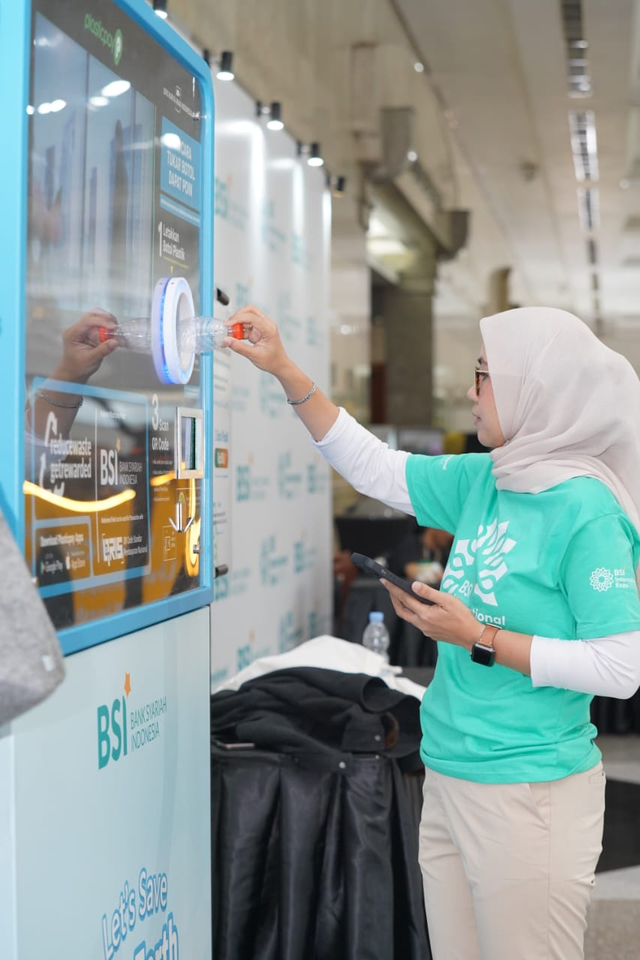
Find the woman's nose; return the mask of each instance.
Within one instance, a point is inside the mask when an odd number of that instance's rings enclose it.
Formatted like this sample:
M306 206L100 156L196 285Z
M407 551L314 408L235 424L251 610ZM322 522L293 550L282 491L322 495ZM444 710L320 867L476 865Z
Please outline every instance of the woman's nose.
M475 389L475 385L472 385L467 392L467 398L473 402L477 400L476 390Z

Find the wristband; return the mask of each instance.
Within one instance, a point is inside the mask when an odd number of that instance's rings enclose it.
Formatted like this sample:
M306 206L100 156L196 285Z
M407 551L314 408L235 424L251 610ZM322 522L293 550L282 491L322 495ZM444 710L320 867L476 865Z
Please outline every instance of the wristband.
M55 400L42 390L37 390L35 394L53 406L65 409L79 409L83 402L84 398L80 396L79 400L73 403L63 403Z
M312 382L312 387L306 395L299 399L293 400L287 398L287 403L294 406L300 405L308 400L313 396L316 391L316 384Z
M470 653L471 659L475 662L488 667L493 666L495 659L495 650L493 644L494 639L500 628L490 625L485 625L478 640L472 645Z

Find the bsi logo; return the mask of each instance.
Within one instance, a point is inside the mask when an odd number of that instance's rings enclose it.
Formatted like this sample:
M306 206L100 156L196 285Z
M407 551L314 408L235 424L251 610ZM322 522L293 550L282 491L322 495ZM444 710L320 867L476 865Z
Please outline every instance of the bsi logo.
M111 762L116 762L129 753L143 748L157 740L161 735L163 719L168 709L167 696L162 695L139 706L129 706L129 696L131 692L131 675L126 672L123 689L125 696L118 696L109 704L100 705L97 709L98 766L101 771Z
M99 472L100 478L100 484L104 486L116 486L118 483L118 454L117 450L109 450L101 448L100 451L100 468Z
M259 382L259 395L260 409L262 414L270 419L276 419L282 417L287 406L286 401L279 384L274 384L274 378L267 374L261 372ZM291 415L295 417L295 414L292 409Z
M301 492L302 488L303 478L301 473L292 469L292 455L290 451L286 451L278 456L278 487L279 495L285 499L291 499L297 496Z
M293 611L290 610L280 617L279 626L279 637L278 644L279 652L283 653L293 648L302 642L303 636L302 627L295 624Z
M102 705L97 708L98 754L98 769L104 769L110 761L116 762L128 753L127 730L127 700L131 690L130 679L130 673L125 674L124 690L125 696L115 698L110 705Z
M239 464L236 468L236 484L235 489L236 499L238 502L249 501L259 501L264 500L267 494L269 486L269 477L266 475L258 475L253 469L251 463L247 464Z
M311 494L318 493L322 493L326 491L328 483L328 470L323 461L322 465L315 463L311 463L307 464L307 493Z
M289 558L286 554L277 552L277 547L275 534L271 534L262 540L260 550L260 575L262 586L275 586L283 581L288 571Z
M248 643L237 648L236 655L237 653L237 670L240 671L244 669L250 665L253 659L252 654L252 648Z
M602 567L598 567L590 574L590 585L596 591L602 593L614 588L617 590L622 589L636 589L636 584L635 577L630 575L626 568L614 568L613 571L607 568Z
M301 573L313 567L317 553L317 548L311 546L307 546L303 540L298 540L293 543L293 567L294 573Z

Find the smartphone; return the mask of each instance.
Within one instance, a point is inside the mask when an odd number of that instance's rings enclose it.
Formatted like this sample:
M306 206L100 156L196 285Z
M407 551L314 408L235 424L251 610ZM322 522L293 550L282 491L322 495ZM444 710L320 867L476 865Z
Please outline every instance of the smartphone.
M367 556L357 553L352 553L350 559L358 568L365 572L378 578L384 578L424 604L433 605L433 601L420 596L412 590L409 581L399 577Z

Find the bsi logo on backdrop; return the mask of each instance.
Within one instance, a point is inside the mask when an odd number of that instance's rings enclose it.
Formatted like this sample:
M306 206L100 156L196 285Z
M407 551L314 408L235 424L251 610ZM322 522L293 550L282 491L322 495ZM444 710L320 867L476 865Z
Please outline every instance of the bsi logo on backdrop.
M323 493L327 490L329 479L328 469L326 464L323 460L322 463L315 462L307 464L306 472L307 480L307 494Z
M323 347L325 340L323 331L317 319L312 315L308 315L306 321L306 336L307 346L317 348Z
M278 456L278 466L277 470L278 478L278 492L280 497L284 499L292 499L302 492L303 482L303 477L302 473L293 469L292 466L293 460L291 451L289 450Z
M232 175L229 173L224 180L216 175L214 182L214 215L227 222L233 227L245 233L249 220L249 209L234 196ZM240 308L243 304L236 301L236 308Z
M259 380L259 401L261 414L270 419L277 419L283 416L287 405L282 389L278 383L274 382L274 378L267 374L261 372ZM291 410L291 415L295 417L295 412Z
M260 547L260 559L259 564L261 581L262 585L270 587L275 586L282 582L289 570L289 556L285 553L278 551L275 534L272 534L262 539Z
M294 541L293 546L293 569L294 573L301 573L309 569L312 569L316 560L318 552L317 547L313 546L308 546L302 539Z
M282 339L286 342L292 343L299 339L302 322L298 316L294 315L291 309L291 297L288 291L278 293L276 318Z
M214 601L222 600L228 597L237 597L248 593L250 589L252 570L249 566L240 568L236 568L226 574L216 577L214 581Z
M168 706L166 695L151 700L138 707L129 705L129 697L132 689L130 673L126 673L123 687L124 695L113 699L110 704L103 704L97 707L97 732L98 770L106 768L108 764L117 762L130 753L140 749L160 738L162 717L167 713Z
M236 465L235 485L235 496L237 502L260 501L265 499L269 491L270 483L270 477L266 474L258 474L253 467L253 458L250 456L248 463Z
M281 616L279 621L278 644L278 649L280 653L284 653L301 643L303 639L303 633L302 626L296 625L293 611L289 610Z

